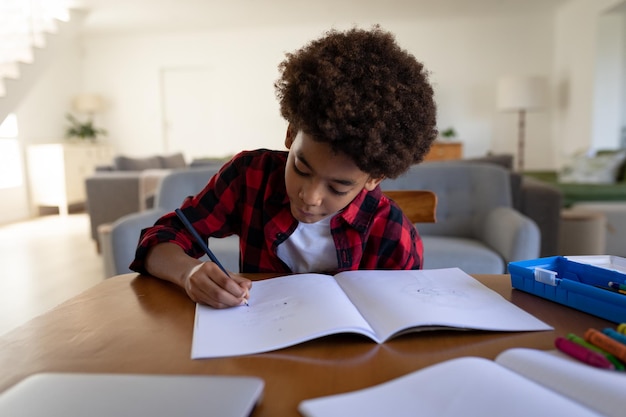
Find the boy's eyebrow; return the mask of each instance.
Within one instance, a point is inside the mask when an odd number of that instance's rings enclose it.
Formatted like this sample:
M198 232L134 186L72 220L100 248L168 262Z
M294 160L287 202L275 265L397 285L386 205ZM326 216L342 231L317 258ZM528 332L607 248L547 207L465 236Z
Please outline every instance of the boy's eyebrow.
M353 180L336 178L331 178L330 181L333 182L343 185L348 186L353 186L357 183ZM312 171L316 171L313 168L308 162L302 153L298 152L297 151L296 155L299 160Z

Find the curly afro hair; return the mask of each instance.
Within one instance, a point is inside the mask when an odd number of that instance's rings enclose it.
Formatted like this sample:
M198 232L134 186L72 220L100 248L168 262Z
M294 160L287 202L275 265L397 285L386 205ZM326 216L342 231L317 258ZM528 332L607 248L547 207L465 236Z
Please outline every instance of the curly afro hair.
M362 171L375 178L395 178L407 170L412 164L420 162L437 136L436 121L436 106L426 70L413 56L398 46L392 34L375 25L371 30L353 29L343 32L332 30L319 39L311 42L293 53L286 53L286 59L278 66L282 76L274 83L282 116L294 127L311 135L318 141L328 143L333 151L347 154Z

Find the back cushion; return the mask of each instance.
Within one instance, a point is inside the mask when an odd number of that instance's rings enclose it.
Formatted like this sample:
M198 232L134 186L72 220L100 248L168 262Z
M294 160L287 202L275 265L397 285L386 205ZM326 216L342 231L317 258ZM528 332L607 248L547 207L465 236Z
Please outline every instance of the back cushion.
M476 237L477 230L480 230L485 216L493 208L502 206L511 207L512 203L509 171L497 165L484 163L477 163L450 161L438 162L430 161L411 166L409 171L396 179L386 179L380 184L383 190L404 189L429 190L435 192L438 198L436 223L424 223L418 225L418 230L425 235L436 235L466 237Z
M209 167L193 168L181 171L174 171L162 178L156 193L155 206L169 211L173 210L181 205L183 201L186 197L195 195L203 189L213 175L217 173L220 167L218 166Z
M186 167L186 163L184 157L182 153L177 153L167 156L159 156L161 164L161 168L168 169L175 169L182 168Z
M158 156L149 157L145 158L135 158L123 156L118 156L114 158L114 166L116 170L125 171L140 171L148 169L162 169L161 161Z

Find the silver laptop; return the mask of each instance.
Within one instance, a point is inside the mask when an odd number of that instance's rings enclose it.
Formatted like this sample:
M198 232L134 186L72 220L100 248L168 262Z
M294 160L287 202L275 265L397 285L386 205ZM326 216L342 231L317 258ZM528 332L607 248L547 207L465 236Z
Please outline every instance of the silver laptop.
M94 374L78 373L39 373L26 378L12 387L0 394L0 416L23 417L190 417L210 416L225 417L248 417L261 398L264 386L264 380L254 377L167 375Z

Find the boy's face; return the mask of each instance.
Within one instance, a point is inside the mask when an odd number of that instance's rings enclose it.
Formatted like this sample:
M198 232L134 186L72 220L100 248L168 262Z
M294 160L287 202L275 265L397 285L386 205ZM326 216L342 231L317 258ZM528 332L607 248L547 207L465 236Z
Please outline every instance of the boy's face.
M328 216L332 215L345 207L365 188L370 192L380 183L381 179L373 179L367 174L359 169L349 157L343 154L333 152L327 143L317 142L309 135L300 131L296 131L290 125L288 129L285 143L289 151L285 175L286 188L290 203L292 215L300 222L309 223L317 222Z

